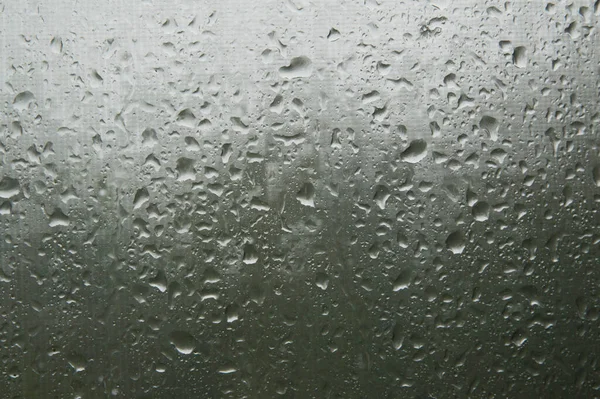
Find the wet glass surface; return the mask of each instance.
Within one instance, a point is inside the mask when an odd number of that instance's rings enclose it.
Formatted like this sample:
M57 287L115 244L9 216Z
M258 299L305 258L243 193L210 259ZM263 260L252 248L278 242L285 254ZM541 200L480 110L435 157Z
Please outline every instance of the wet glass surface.
M259 2L166 0L86 2L0 1L0 100L0 398L531 398L600 397L600 270L600 149L599 1L324 1L292 0Z

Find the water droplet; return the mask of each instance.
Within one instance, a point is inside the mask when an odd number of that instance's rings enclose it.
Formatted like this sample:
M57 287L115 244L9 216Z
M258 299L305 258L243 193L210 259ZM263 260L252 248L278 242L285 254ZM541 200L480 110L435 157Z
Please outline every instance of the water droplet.
M67 357L68 364L73 368L73 369L76 373L79 372L85 371L87 363L87 360L82 355L78 354L72 354Z
M411 283L412 273L408 270L404 270L398 275L394 281L393 286L393 291L395 292L407 289L410 285Z
M234 367L232 366L225 366L220 368L219 368L218 372L221 374L231 374L236 372L238 370Z
M424 140L418 139L411 142L408 148L407 148L402 152L401 157L402 160L409 163L417 163L425 158L427 154L427 144Z
M309 207L315 207L314 201L314 197L315 191L314 186L310 183L305 183L302 187L298 192L296 196L297 200L303 205Z
M62 226L67 226L70 224L68 216L63 213L61 209L57 208L56 208L53 213L49 215L49 226L51 227Z
M196 171L194 167L195 160L183 157L177 160L176 170L178 175L177 180L181 181L194 180L196 179Z
M186 108L179 112L176 119L177 123L182 126L189 128L191 128L195 127L196 122L196 118L192 111L191 110Z
M446 240L446 245L449 250L454 254L461 254L465 248L466 244L465 238L462 232L458 231L454 231L448 236Z
M258 259L258 253L255 246L249 243L244 245L243 254L243 263L248 264L253 264L257 263Z
M513 55L513 62L516 67L521 68L525 68L527 65L527 53L526 48L522 46L519 46L514 48Z
M319 272L316 276L316 280L315 282L318 287L323 290L327 290L329 283L329 276L323 272Z
M479 201L474 204L472 208L472 213L475 220L483 222L483 221L487 221L489 217L490 207L488 203L484 201Z
M167 283L168 285L167 279L165 274L162 270L158 270L157 275L149 280L149 285L157 289L161 292L165 292L167 289Z
M286 79L290 79L306 77L310 77L312 74L312 62L308 57L302 56L292 58L288 66L280 67L279 72L280 76Z
M20 185L17 179L15 179L8 177L4 177L0 182L0 198L6 199L14 197L20 193Z
M174 345L177 351L183 354L191 354L194 350L196 348L197 342L192 335L185 331L172 331L169 336L169 342Z
M389 199L390 195L389 189L385 186L379 184L376 188L374 196L374 200L379 208L383 210L384 208L385 210L387 200Z
M147 189L146 188L142 188L138 190L137 191L133 201L133 205L134 205L133 209L137 209L141 207L147 202L149 201L149 193Z
M594 182L597 187L600 187L600 165L596 165L592 170L592 177ZM0 197L1 195L1 189L0 190ZM1 183L0 182L0 186L1 188Z
M29 91L25 91L16 95L13 101L13 107L17 110L21 112L28 108L30 104L34 99L35 98L33 94Z

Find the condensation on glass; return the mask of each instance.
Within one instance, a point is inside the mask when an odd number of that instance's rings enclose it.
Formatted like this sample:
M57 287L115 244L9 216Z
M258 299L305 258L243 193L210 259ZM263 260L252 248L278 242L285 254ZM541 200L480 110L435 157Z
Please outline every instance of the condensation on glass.
M389 0L331 1L289 0L260 2L167 0L89 2L0 0L0 312L0 398L555 398L600 396L600 214L600 82L599 1L393 1Z

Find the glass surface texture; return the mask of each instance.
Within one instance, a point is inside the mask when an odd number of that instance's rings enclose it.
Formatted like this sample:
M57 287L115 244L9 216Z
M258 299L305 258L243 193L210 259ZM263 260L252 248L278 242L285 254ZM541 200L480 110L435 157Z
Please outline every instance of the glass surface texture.
M600 1L459 1L325 0L237 1L146 0L68 1L0 0L0 398L591 398L600 397L600 45L599 36Z

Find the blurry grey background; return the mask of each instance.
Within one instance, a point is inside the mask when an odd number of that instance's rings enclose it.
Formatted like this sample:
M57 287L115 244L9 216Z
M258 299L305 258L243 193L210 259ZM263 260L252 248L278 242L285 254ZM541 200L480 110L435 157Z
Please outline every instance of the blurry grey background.
M531 398L600 397L599 326L600 81L598 29L599 1L308 1L63 1L1 0L0 5L0 373L0 398Z

